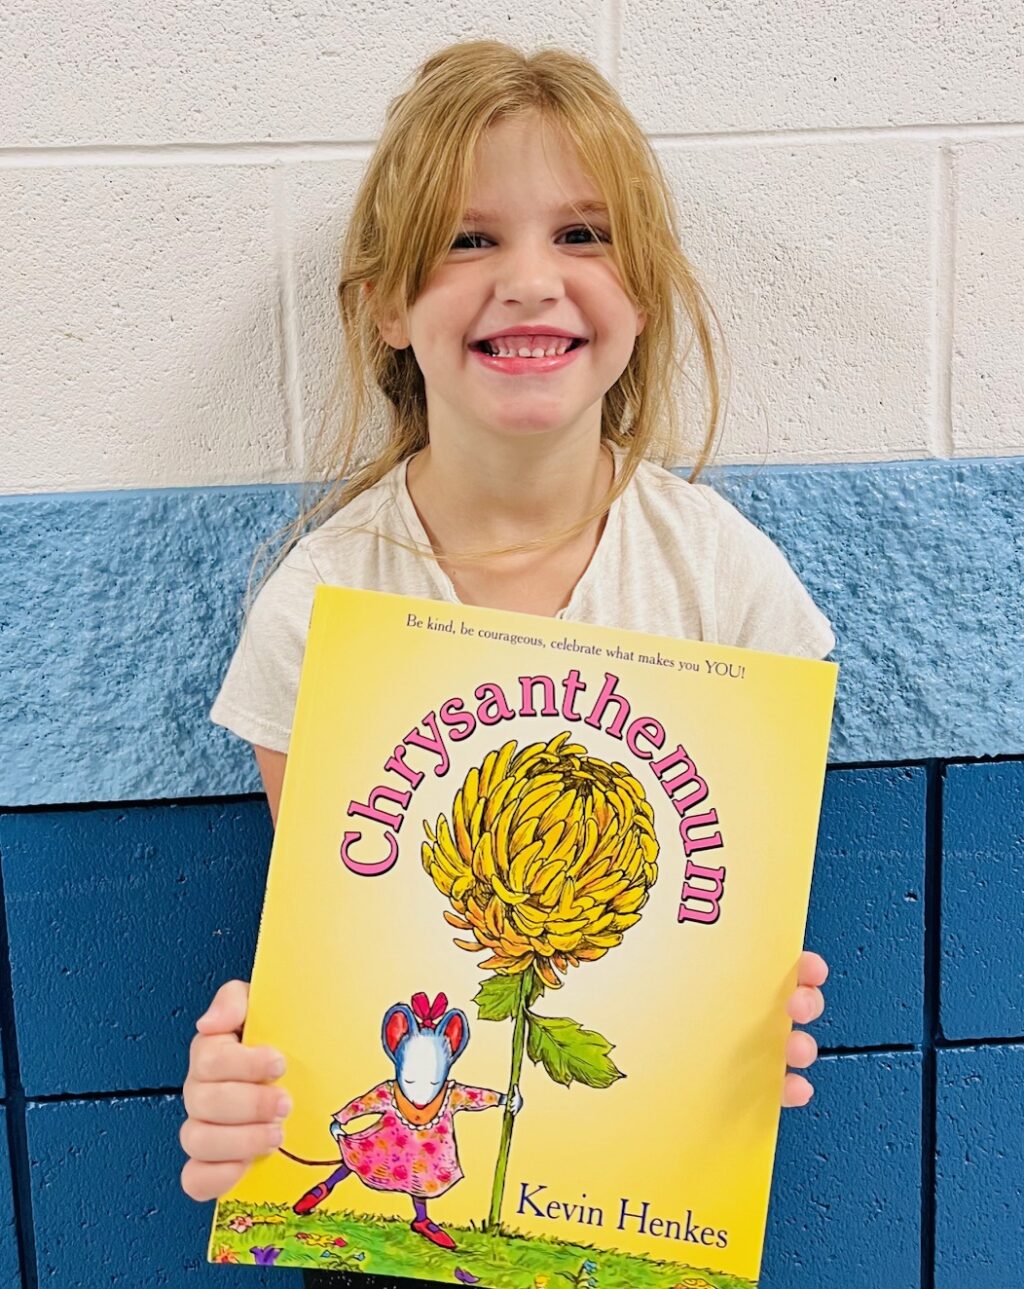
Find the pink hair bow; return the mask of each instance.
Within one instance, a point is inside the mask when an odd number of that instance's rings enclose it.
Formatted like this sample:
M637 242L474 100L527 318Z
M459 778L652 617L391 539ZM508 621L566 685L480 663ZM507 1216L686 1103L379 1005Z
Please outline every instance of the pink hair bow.
M421 1029L434 1029L439 1019L443 1016L447 1009L448 1001L445 993L439 993L431 1004L426 994L421 991L413 995L411 1002L411 1009Z

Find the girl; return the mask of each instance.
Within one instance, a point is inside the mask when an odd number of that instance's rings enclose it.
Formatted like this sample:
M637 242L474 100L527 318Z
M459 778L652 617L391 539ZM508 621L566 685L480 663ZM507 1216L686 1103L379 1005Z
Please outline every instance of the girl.
M248 615L210 718L252 743L275 824L313 589L320 580L822 659L834 648L834 634L778 548L697 476L710 458L721 407L705 297L678 242L672 196L647 140L612 88L589 62L557 48L526 55L497 41L452 44L426 60L409 91L395 99L360 187L343 249L339 294L351 401L339 440L317 471L327 486L296 520ZM248 985L235 980L223 986L197 1024L184 1091L182 1188L197 1201L223 1195L256 1157L279 1145L288 1096L269 1084L285 1068L278 1052L241 1044ZM709 390L707 425L688 481L664 469L687 450L677 437L678 302L698 343ZM804 953L787 1011L800 1024L821 1016L826 965L819 955ZM814 1038L797 1030L787 1044L787 1064L805 1069L817 1058ZM807 1079L788 1072L781 1094L784 1106L804 1105L813 1092ZM375 445L354 459L365 433Z

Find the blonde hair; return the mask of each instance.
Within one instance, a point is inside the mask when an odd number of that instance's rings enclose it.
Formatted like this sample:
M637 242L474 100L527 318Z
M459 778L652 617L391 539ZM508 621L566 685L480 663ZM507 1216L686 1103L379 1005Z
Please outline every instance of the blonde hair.
M543 547L580 533L626 489L640 461L678 453L678 383L695 339L704 367L708 397L707 424L689 479L693 483L710 459L723 404L708 318L718 319L680 245L673 196L648 140L613 88L588 60L559 48L543 48L529 54L494 39L452 43L434 53L418 68L412 87L389 103L382 134L360 183L342 247L338 301L345 348L330 399L344 389L347 398L336 433L322 432L313 457L313 500L305 492L296 518L262 544L261 550L284 538L260 586L299 540L429 442L424 381L411 348L395 349L383 340L376 319L394 316L413 303L447 255L468 203L476 144L488 126L500 119L533 112L560 128L600 190L609 213L612 238L606 250L617 266L624 291L647 318L624 371L602 399L601 440L625 450L611 489L591 511L570 527L534 540L471 555L475 558ZM677 303L690 322L690 335L681 359ZM251 578L261 556L258 550L250 573L246 617L254 597ZM428 558L438 558L432 550L408 546Z

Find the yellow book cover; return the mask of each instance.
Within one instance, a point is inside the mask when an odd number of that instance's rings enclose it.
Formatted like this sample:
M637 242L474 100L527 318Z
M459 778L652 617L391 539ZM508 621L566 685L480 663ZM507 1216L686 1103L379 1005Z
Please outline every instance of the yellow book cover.
M288 1060L281 1084L294 1100L281 1149L261 1158L216 1206L208 1252L211 1261L355 1272L445 1285L476 1284L494 1289L745 1289L758 1281L791 1023L785 1011L802 949L838 669L837 664L432 600L322 585L316 588L255 958L244 1042L276 1046Z

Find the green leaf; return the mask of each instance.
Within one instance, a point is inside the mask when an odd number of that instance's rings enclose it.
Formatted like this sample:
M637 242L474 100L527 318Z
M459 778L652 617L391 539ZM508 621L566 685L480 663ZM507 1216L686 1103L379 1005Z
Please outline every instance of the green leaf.
M478 1006L480 1020L501 1021L513 1018L519 1009L521 994L521 977L498 974L494 974L481 982L480 990L473 1000Z
M531 1012L527 1016L528 1026L527 1053L532 1062L542 1064L553 1080L567 1086L575 1081L594 1088L604 1088L625 1076L608 1057L613 1045L597 1032L585 1029L578 1023L568 1018L550 1018L538 1016Z

